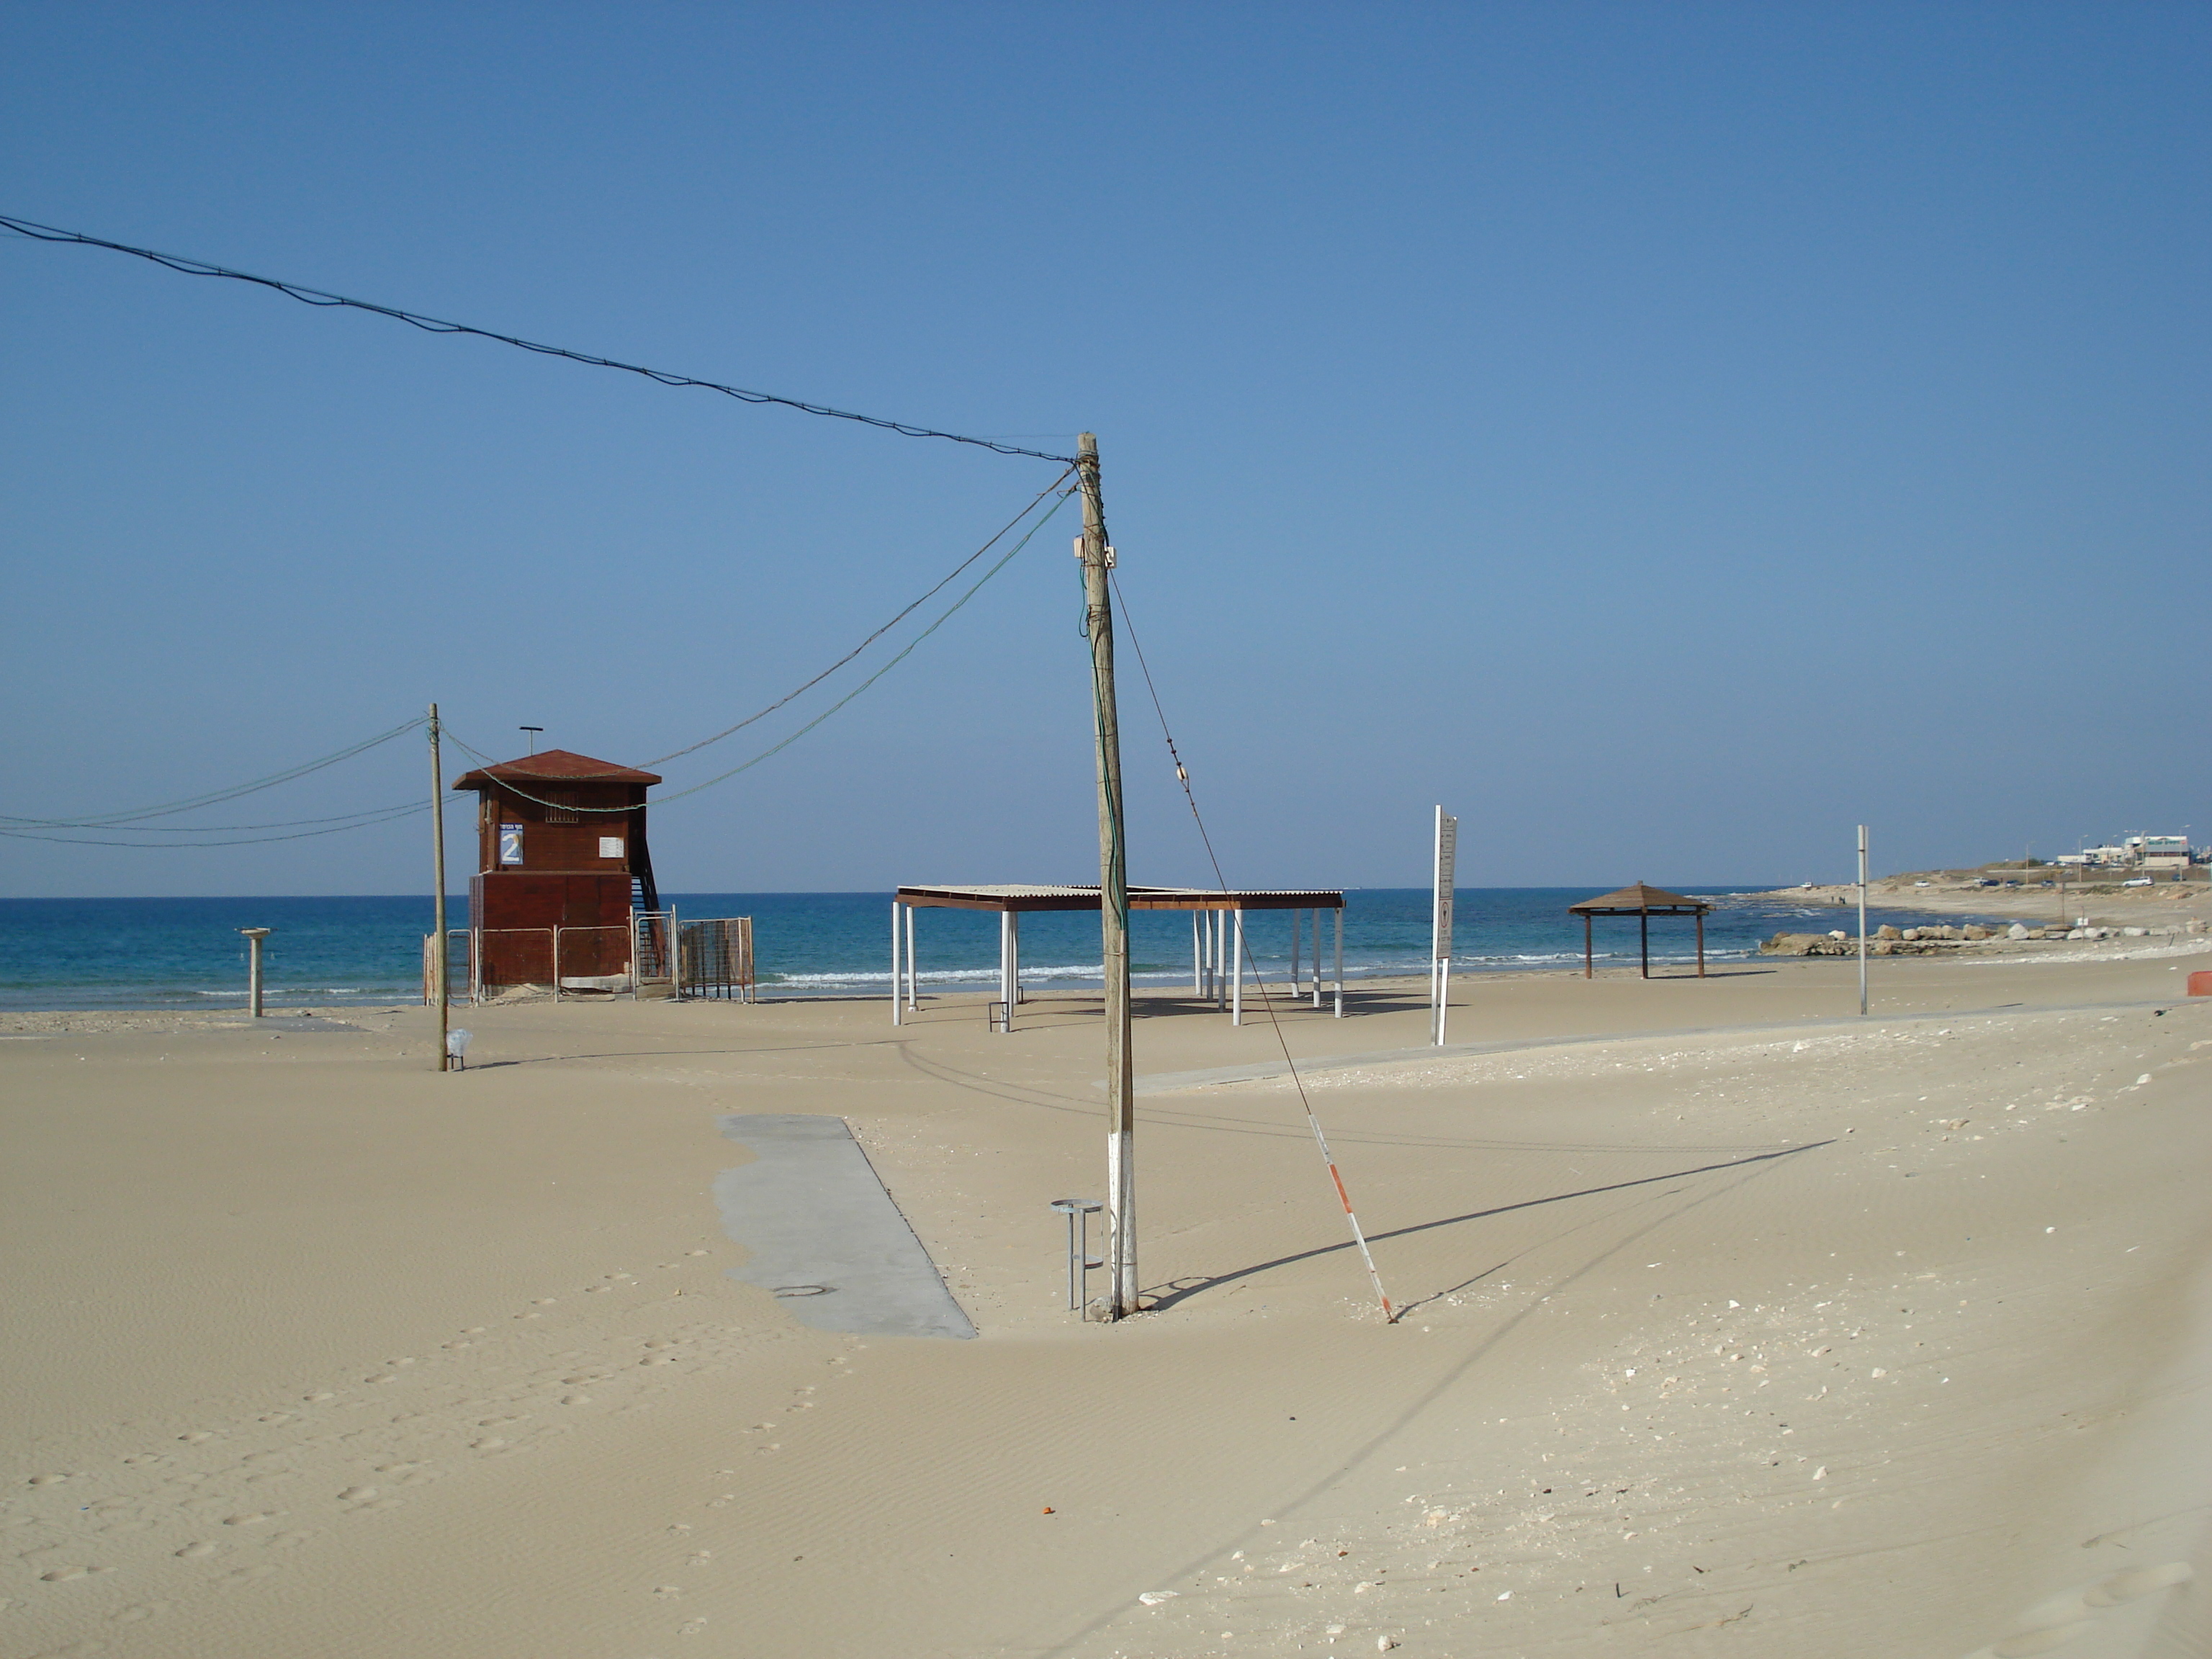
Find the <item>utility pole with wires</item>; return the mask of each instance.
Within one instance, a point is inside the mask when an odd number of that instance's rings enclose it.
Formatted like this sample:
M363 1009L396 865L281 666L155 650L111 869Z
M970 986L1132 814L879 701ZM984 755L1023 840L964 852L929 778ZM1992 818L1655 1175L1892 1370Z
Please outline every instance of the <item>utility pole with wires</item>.
M1101 917L1107 1051L1105 1086L1109 1115L1107 1216L1108 1315L1116 1320L1139 1311L1133 1192L1133 1114L1127 872L1109 576L1115 560L1107 540L1096 437L1087 432L1079 436L1077 472L1083 511L1083 532L1075 549L1083 568L1086 632L1092 659L1101 872Z
M432 778L431 816L434 873L434 907L433 990L437 1009L436 1065L441 1073L453 1068L448 1049L450 1001L447 904L447 883L443 823L444 790L442 778L441 732L438 705L432 702L428 709L428 733Z

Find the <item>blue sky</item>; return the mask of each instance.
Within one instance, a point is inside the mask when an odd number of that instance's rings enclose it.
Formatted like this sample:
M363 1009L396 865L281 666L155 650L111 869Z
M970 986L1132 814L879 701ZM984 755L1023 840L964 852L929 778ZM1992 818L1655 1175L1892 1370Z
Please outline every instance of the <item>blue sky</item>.
M2199 5L732 6L187 7L70 4L0 11L0 211L654 366L1052 450L1097 430L1125 594L1232 881L1418 884L1433 801L1462 814L1462 879L1477 884L1721 883L1840 877L1863 819L1885 869L2070 849L2083 837L2212 826L2203 753L2210 15ZM1054 476L1045 465L732 402L164 271L116 254L0 238L9 814L113 811L264 774L441 705L460 737L501 756L544 741L623 762L674 750L781 696L933 583ZM902 880L1078 879L1096 870L1085 660L1066 514L902 665L791 749L655 817L655 863L670 890L868 889ZM426 891L427 819L316 840L163 853L0 840L0 891L18 895ZM1197 880L1205 868L1133 672L1122 702L1135 879ZM427 770L417 738L204 816L209 823L289 820L406 799ZM823 694L668 769L672 790L745 759L824 707Z

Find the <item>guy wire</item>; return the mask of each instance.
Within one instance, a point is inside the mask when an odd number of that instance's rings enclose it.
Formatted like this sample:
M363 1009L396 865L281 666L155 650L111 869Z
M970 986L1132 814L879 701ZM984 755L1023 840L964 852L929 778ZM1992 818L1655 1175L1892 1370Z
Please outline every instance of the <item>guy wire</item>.
M1386 1291L1345 1185L1283 1032L1272 996L1248 940L1242 946L1290 1077L1297 1091L1310 1127L1344 1210L1353 1238L1367 1269L1388 1324L1395 1324L1398 1316ZM1194 797L1186 767L1181 759L1117 578L1110 569L1108 574L1172 761L1176 779L1184 793L1221 891L1226 896L1230 890ZM1319 929L1316 927L1316 972L1318 979Z

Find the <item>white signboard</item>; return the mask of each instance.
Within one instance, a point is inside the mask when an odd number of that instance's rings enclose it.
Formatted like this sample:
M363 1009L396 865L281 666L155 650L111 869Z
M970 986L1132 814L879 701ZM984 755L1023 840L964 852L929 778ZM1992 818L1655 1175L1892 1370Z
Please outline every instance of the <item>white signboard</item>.
M523 845L524 833L522 825L518 823L501 823L499 832L499 861L501 866L520 866L524 863Z
M621 859L624 854L624 840L619 836L600 836L599 840L599 857L605 859Z
M1452 956L1457 818L1436 808L1434 883L1431 961L1445 960Z

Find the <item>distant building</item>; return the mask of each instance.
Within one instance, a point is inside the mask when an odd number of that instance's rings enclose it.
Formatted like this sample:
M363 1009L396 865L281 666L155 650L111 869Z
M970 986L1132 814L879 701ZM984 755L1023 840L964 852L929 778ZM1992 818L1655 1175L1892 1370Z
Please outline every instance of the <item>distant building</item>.
M2147 872L2185 870L2191 860L2189 841L2185 836L2143 836L2127 838L2124 844L2129 852L2129 862L2138 866Z

